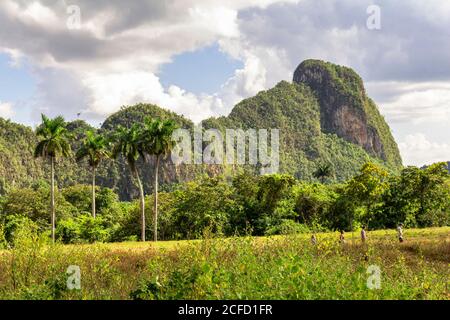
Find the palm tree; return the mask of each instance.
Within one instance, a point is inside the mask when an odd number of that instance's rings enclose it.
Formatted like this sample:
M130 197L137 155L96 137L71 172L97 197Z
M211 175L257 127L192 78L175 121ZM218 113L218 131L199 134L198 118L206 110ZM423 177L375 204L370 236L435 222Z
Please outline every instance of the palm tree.
M145 205L144 190L136 165L136 163L140 156L144 157L144 155L141 146L141 129L136 123L129 128L125 128L121 126L118 127L114 135L115 145L114 145L112 154L114 158L121 154L125 158L130 169L137 182L139 188L140 196L141 224L141 239L144 243L146 239L145 230Z
M96 216L96 199L95 190L96 184L95 180L96 176L96 170L101 161L109 156L108 148L109 144L105 136L101 135L97 135L92 131L88 131L82 145L76 154L76 160L79 161L83 160L84 158L88 158L88 163L92 170L92 215L94 219Z
M332 177L333 175L333 170L331 164L327 163L323 163L318 165L316 170L313 174L314 177L320 180L323 185L324 183L326 178Z
M147 117L144 121L144 127L142 135L142 140L143 148L146 154L155 157L154 184L154 241L156 242L158 239L157 226L158 228L158 179L160 162L161 158L167 157L171 152L175 145L175 142L172 138L172 134L178 128L173 120L166 120L162 121L157 119L153 120Z
M51 234L53 243L55 242L55 197L54 193L55 185L55 162L59 156L68 157L71 153L71 147L69 142L70 134L66 128L66 124L64 118L60 116L53 119L50 119L42 114L42 124L37 129L36 133L38 137L42 138L36 146L34 154L36 158L41 157L49 159L51 166L51 202L50 206L51 212L51 218L52 230Z

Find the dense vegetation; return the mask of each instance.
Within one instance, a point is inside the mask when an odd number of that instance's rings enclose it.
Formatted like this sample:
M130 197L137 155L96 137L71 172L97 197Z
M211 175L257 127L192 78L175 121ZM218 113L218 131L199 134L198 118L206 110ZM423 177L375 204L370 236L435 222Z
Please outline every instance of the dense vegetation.
M34 158L34 149L38 141L36 134L31 128L0 118L0 194L5 194L10 188L31 187L37 180L49 178L50 169L50 164L47 160ZM73 156L67 159L61 159L58 163L58 169L56 173L56 180L59 186L68 186L80 183L90 183L90 170L87 163L76 164L75 157ZM82 139L87 131L94 129L83 121L73 121L65 124L72 137L71 141L72 149L76 151L79 147ZM98 173L103 176L103 171Z
M280 174L259 176L243 170L234 174L211 177L205 175L190 182L178 184L172 190L159 193L159 218L158 231L160 240L196 239L201 238L205 230L224 236L245 235L268 235L323 231L328 230L352 230L366 224L369 230L395 227L400 221L407 227L424 227L445 226L450 224L450 179L444 163L436 164L425 169L410 167L403 169L400 174L389 174L384 168L368 162L361 168L360 173L343 184L326 184L330 181L327 175L316 178L315 182L300 181L289 175ZM65 243L138 240L141 230L141 218L140 201L122 202L112 189L96 186L96 219L92 217L91 210L92 198L91 185L75 185L56 191L56 213L57 219L56 238ZM50 187L46 181L41 181L28 188L13 189L0 198L0 220L6 239L10 240L16 227L26 219L30 220L44 233L50 231L50 218L49 211ZM145 197L146 227L147 239L152 239L153 232L154 194Z
M394 171L398 169L397 166L370 155L361 147L331 133L324 133L321 128L321 117L320 106L311 90L305 85L282 81L272 89L261 92L255 97L244 100L236 106L228 117L207 119L203 123L204 128L216 128L224 132L226 128L238 128L246 130L253 128L280 128L280 172L290 174L299 179L306 180L312 180L314 171L317 165L324 162L331 163L334 168L335 176L332 178L336 181L343 181L349 178L368 160L382 164Z
M395 238L395 232L370 232L369 241L364 245L349 238L345 244L338 243L338 233L319 233L317 245L312 246L307 235L263 238L244 237L228 239L217 239L206 237L204 241L171 243L161 242L153 245L136 243L65 246L58 245L46 246L46 239L38 235L32 228L24 226L15 235L12 250L0 252L0 299L225 299L449 299L448 265L450 261L449 228L407 230L405 243L399 244ZM69 275L67 271L70 265L80 267L80 290L70 290L67 286ZM379 286L372 290L368 288L367 283L377 285L377 281L371 281L370 265L380 267Z

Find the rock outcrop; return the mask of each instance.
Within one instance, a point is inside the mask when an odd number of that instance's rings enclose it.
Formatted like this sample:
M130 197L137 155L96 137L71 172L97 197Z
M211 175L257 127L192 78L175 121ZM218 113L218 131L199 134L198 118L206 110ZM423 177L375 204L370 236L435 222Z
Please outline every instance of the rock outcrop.
M293 82L300 84L305 84L313 90L320 104L321 122L322 131L326 133L333 133L349 142L356 144L362 147L370 154L396 165L401 165L401 159L398 148L393 138L389 128L373 101L367 97L361 77L351 69L330 63L317 60L306 60L299 65L294 74Z

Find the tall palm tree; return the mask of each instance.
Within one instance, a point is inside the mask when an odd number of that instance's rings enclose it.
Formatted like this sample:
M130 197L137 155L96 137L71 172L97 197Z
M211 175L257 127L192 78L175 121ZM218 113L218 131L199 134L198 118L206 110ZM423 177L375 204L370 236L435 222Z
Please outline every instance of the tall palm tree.
M175 142L172 138L172 134L177 128L177 126L173 120L166 120L162 121L157 119L153 120L147 117L144 121L144 126L142 134L142 143L144 151L147 155L154 156L155 158L154 181L154 226L153 224L154 232L154 241L158 241L158 234L157 230L158 226L158 184L159 168L161 159L167 157L171 152L175 145Z
M82 145L76 154L76 160L80 161L87 157L88 163L92 170L92 215L95 219L96 215L96 196L95 192L96 182L95 180L96 176L96 170L101 161L109 156L109 150L108 152L109 143L105 136L98 134L96 134L92 131L87 131L86 136L84 140Z
M333 170L331 164L327 163L323 163L318 165L316 170L313 174L314 177L320 180L323 185L325 181L328 178L333 176Z
M41 139L35 148L34 156L37 158L40 157L46 158L50 160L51 168L51 205L50 203L52 231L51 233L53 244L55 241L55 222L56 218L55 215L55 163L58 157L69 157L71 153L71 147L69 142L70 134L66 128L66 124L64 118L60 116L53 119L51 119L42 114L42 124L37 128L36 133Z
M141 239L144 243L146 239L145 230L145 205L144 190L136 165L136 163L141 155L144 159L144 155L141 146L141 129L136 123L129 128L126 128L122 126L119 126L114 134L113 138L115 142L112 154L115 159L118 155L122 155L126 160L132 174L136 180L139 188L140 196L141 224Z

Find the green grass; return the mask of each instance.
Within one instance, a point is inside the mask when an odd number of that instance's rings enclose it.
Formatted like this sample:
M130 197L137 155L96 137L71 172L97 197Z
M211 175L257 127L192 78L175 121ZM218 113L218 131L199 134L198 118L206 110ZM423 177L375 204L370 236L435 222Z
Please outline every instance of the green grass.
M41 238L28 232L18 236L19 240L15 249L0 252L0 299L450 299L450 227L442 228L405 230L405 243L398 243L394 230L369 232L369 240L364 246L358 239L359 234L355 232L355 239L351 239L351 234L346 234L347 242L344 246L338 243L338 233L318 233L318 243L315 247L310 243L308 234L268 237L249 237L222 239L207 239L200 241L182 241L137 243L133 242L89 245L50 246ZM67 277L66 272L68 265L78 265L81 270L81 290L69 291L66 286ZM381 289L371 291L367 286L367 270L370 265L377 265L381 271Z
M176 248L180 246L198 243L200 240L182 240L178 241L160 241L156 243L154 242L131 242L111 243L101 244L111 250L146 250L150 248L155 249L167 249ZM408 229L404 231L405 239L410 238L414 240L422 239L425 240L430 240L438 238L448 237L450 234L450 227L442 227L438 228L414 229ZM375 240L389 240L396 239L396 230L376 230L374 231L368 231L369 238ZM325 232L317 234L318 239L339 239L339 232ZM356 232L346 234L346 239L351 241L352 239L359 240L359 231L354 231ZM257 241L262 241L267 238L278 239L284 238L286 236L273 236L269 237L253 237ZM309 239L311 235L309 234L300 234L296 236L300 239ZM80 245L67 245L68 248ZM229 241L231 239L222 239L225 241ZM83 245L86 247L93 246L91 245Z

